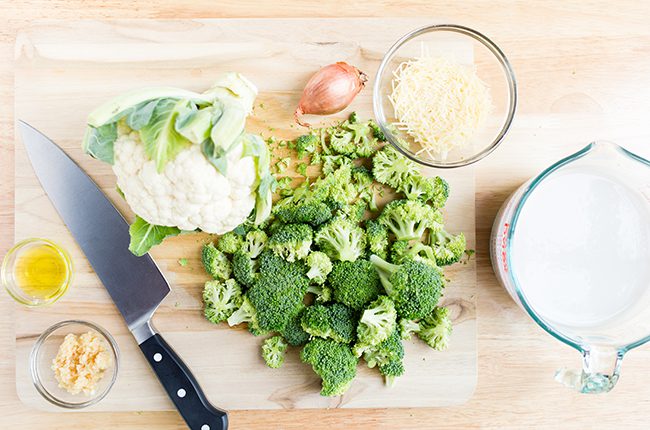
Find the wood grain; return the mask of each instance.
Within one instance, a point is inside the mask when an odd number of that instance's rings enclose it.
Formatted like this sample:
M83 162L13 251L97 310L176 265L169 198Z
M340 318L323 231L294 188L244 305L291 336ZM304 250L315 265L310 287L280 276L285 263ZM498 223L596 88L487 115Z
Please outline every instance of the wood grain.
M232 428L457 428L576 428L646 428L650 415L650 377L647 372L648 346L634 351L625 358L622 377L615 391L603 396L583 396L560 387L551 379L555 368L579 365L577 353L541 332L514 304L495 280L489 263L487 242L493 217L504 198L540 168L600 137L626 145L647 143L650 138L650 123L646 120L650 107L650 50L649 5L642 1L547 1L543 2L491 1L444 2L432 1L363 2L247 2L198 0L181 4L177 1L137 2L121 0L99 1L13 1L0 3L0 13L6 25L0 28L0 92L3 101L0 105L0 196L0 247L5 252L13 242L13 44L16 33L37 18L183 18L237 16L426 16L475 27L495 40L511 58L520 83L520 108L510 137L495 153L477 165L476 193L478 266L479 383L473 399L462 407L413 409L246 412L231 413ZM0 301L0 378L0 422L3 428L102 429L109 427L129 429L184 429L176 412L132 413L45 414L23 406L16 396L14 385L13 317L15 306L5 294Z
M321 66L343 59L369 73L371 82L383 54L405 29L415 29L427 23L420 19L343 19L127 21L42 22L17 34L15 71L16 116L42 131L71 155L108 195L112 196L130 220L133 214L115 193L115 178L110 166L82 154L79 142L85 128L85 116L94 106L130 88L171 85L197 90L208 89L219 74L235 69L257 84L260 92L246 130L292 140L304 131L294 126L292 112L310 75ZM220 407L227 410L250 409L276 409L447 406L466 402L475 389L476 375L475 261L453 267L445 273L450 279L442 302L450 305L455 325L450 350L438 354L421 342L406 342L405 366L408 370L392 390L384 387L378 372L359 365L358 375L349 392L340 398L320 397L318 379L293 349L280 372L265 367L259 352L262 340L251 336L246 330L210 325L201 314L202 283L208 279L201 268L199 258L201 243L211 239L206 235L181 235L152 250L152 254L173 288L154 316L154 323L191 368L208 396ZM42 399L33 386L28 370L29 354L36 336L64 315L68 319L89 319L105 327L115 336L122 356L119 378L107 398L92 408L99 411L166 410L173 409L105 291L44 193L30 165L23 144L15 146L16 174L16 240L37 236L50 238L68 248L75 265L75 279L69 292L53 306L37 310L18 308L16 312L16 364L18 395L28 405L52 411L62 412ZM474 246L474 178L472 168L441 172L450 183L452 194L445 210L449 230L466 232L470 248ZM350 107L363 119L372 116L371 88L366 89ZM472 43L454 43L455 52L471 59ZM288 42L282 35L292 31L300 37ZM179 267L178 258L188 258L189 266ZM50 106L66 106L54 116ZM375 28L385 28L381 35L373 34ZM290 154L274 154L276 160Z

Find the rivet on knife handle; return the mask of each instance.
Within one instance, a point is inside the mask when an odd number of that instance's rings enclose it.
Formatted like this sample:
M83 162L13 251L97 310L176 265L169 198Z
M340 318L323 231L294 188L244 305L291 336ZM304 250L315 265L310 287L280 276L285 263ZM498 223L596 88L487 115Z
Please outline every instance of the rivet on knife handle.
M226 430L229 426L226 412L215 407L209 402L189 369L175 352L164 340L160 334L155 334L139 345L147 360L156 374L171 399L191 430Z

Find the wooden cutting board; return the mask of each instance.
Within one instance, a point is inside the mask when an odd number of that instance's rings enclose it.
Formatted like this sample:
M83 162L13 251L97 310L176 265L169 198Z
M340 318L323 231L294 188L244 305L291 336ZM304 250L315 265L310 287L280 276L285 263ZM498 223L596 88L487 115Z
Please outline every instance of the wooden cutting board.
M190 21L46 22L37 24L19 35L16 42L15 118L25 120L50 137L85 169L126 216L133 216L115 190L115 179L110 166L83 155L79 145L88 112L104 101L129 89L150 85L171 85L197 91L206 90L220 73L233 70L242 73L257 85L260 92L253 115L248 121L248 130L282 138L295 138L302 131L293 125L292 114L307 78L321 66L337 61L348 61L373 77L384 52L402 33L433 22L419 19L233 19ZM406 373L392 389L385 388L377 371L361 365L351 389L342 397L326 398L319 396L319 380L307 365L300 363L297 348L290 351L283 367L276 371L265 366L260 356L261 339L252 336L244 329L211 324L202 317L201 290L207 278L200 265L199 252L208 235L194 234L169 239L151 252L173 289L154 316L155 325L187 363L213 403L224 409L432 407L460 404L472 397L477 375L476 315L475 311L476 277L474 260L446 271L450 280L443 301L453 312L454 330L449 351L435 352L418 341L406 342ZM120 349L119 379L107 397L91 409L96 411L169 410L174 408L141 353L109 297L37 182L20 141L16 145L16 240L34 236L55 240L69 250L75 265L74 285L58 303L42 309L17 308L15 324L17 391L23 402L33 407L61 411L45 402L33 388L28 369L28 354L38 335L51 325L65 319L88 319L106 328L115 337ZM451 183L452 195L445 211L449 230L466 232L470 248L474 246L474 176L472 168L439 172ZM349 107L363 118L372 117L371 96L372 84L368 86ZM181 268L178 258L187 258L190 264Z

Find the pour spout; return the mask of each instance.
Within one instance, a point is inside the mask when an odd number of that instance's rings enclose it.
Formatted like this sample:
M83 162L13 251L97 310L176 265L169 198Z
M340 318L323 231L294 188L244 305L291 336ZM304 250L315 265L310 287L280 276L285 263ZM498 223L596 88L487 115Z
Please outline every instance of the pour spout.
M591 348L583 351L583 368L580 370L569 370L565 368L556 371L555 380L582 393L592 394L605 393L610 391L617 383L620 373L621 364L624 353L616 349L610 348Z

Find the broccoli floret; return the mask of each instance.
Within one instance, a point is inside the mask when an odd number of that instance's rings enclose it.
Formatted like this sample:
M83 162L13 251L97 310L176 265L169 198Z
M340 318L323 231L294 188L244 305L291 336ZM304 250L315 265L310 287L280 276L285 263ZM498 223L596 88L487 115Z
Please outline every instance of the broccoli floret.
M246 294L257 313L258 326L261 330L282 332L289 319L297 313L303 305L302 301L309 285L309 280L304 274L305 270L304 263L290 263L270 250L266 250L258 257L260 274L256 281Z
M398 314L401 318L414 319L423 318L431 313L438 302L442 293L443 283L441 272L438 268L429 264L411 260L407 260L399 265L389 263L373 254L369 259L375 266L379 274L381 282L388 295L394 302Z
M361 356L365 350L384 341L395 331L397 314L393 301L386 296L380 296L374 302L370 303L362 315L357 328L357 342L353 349L356 356Z
M287 224L281 226L273 233L268 242L268 247L278 255L290 262L306 258L310 250L313 237L313 230L306 224Z
M412 175L419 175L418 169L414 162L410 161L391 146L386 145L373 156L373 174L375 179L379 182L390 186L398 190Z
M349 159L342 155L325 155L321 157L323 163L322 166L322 171L324 175L329 175L331 174L343 165L348 163Z
M452 331L452 323L449 314L449 309L445 307L436 307L434 311L420 322L420 329L417 333L417 336L424 341L432 348L438 350L443 350L447 348Z
M365 228L369 251L373 254L377 255L384 259L386 258L389 244L388 237L388 232L384 225L376 220L368 220L366 223Z
M301 262L290 263L280 256L276 254L270 249L265 249L257 259L259 272L261 277L273 277L277 276L282 277L303 277L306 270L304 264Z
M390 246L390 259L392 263L396 264L400 264L408 259L408 253L410 249L410 240L397 240Z
M330 137L329 141L331 149L336 153L342 155L351 156L355 154L356 146L354 140L354 136L353 132L346 130L342 128L333 128L330 133Z
M431 201L431 203L435 208L440 209L445 206L447 200L449 196L449 184L442 178L438 176L432 178L433 184L433 193L429 200Z
M302 315L301 323L304 330L311 335L324 338L329 338L342 343L349 343L354 340L357 323L357 319L355 313L351 308L339 303L335 303L330 305L315 304L306 308Z
M365 215L367 203L362 200L358 200L357 202L343 206L340 211L340 214L348 219L353 222L358 224L362 221Z
M364 231L357 224L345 218L337 217L320 228L316 234L315 241L322 251L326 253L331 259L345 261L354 261L364 253L366 240Z
M355 145L355 153L357 157L362 158L371 157L376 152L377 142L375 138L374 140L373 134L368 122L363 123L346 124L346 128L353 132L353 141Z
M255 229L248 232L245 239L242 249L252 258L257 258L264 248L268 240L266 233L264 231Z
M466 240L463 233L454 236L445 231L440 231L430 236L430 239L437 264L441 266L448 265L458 262L466 251Z
M402 318L398 322L398 326L400 333L402 339L411 339L412 334L420 332L420 325L418 321Z
M335 300L357 310L363 309L365 305L374 300L382 293L382 288L378 274L373 265L368 260L358 259L354 262L346 261L337 262L329 276L328 280L333 290L333 295Z
M351 112L347 120L347 121L349 124L353 124L357 122L358 120L358 116L356 112Z
M386 386L391 387L393 386L396 378L401 376L405 373L404 365L402 360L395 360L383 365L380 365L379 368L380 373L384 376L385 384Z
M323 202L329 205L333 210L344 206L355 199L357 195L356 187L352 183L352 167L350 163L345 163L335 171L317 180L309 190L304 197L306 200Z
M202 250L201 259L206 272L216 280L225 280L230 278L231 272L231 265L226 255L215 247L213 243L208 243L203 246Z
M311 364L314 371L322 380L322 389L320 393L323 396L338 396L343 394L347 391L356 375L356 368L358 360L353 354L349 346L330 339L314 338L301 350L301 360L306 363Z
M338 188L333 188L331 194L325 202L332 210L340 210L345 213L358 217L359 207L354 204L357 199L358 193L357 188L350 182L343 184ZM365 211L365 204L361 204L361 208ZM349 206L355 206L356 209L350 209Z
M433 194L434 188L433 182L428 178L418 175L412 175L403 183L399 190L410 200L420 200L424 202L428 201Z
M373 176L371 171L364 166L356 166L351 169L352 177L356 186L360 188L364 188L368 187L373 184L374 180Z
M332 270L332 263L329 257L324 252L316 251L309 254L306 260L306 263L309 269L306 275L312 282L319 284L323 284L329 274Z
M265 333L259 326L257 312L246 294L245 293L240 307L226 319L230 327L243 323L247 323L249 331L256 336L257 336Z
M316 303L323 303L328 302L332 300L333 293L331 287L327 285L315 285L311 284L308 288L307 292L314 294L316 297Z
M386 205L382 213L378 219L388 230L394 234L397 240L408 240L415 239L420 240L423 234L428 230L434 233L443 229L443 222L442 213L425 204L418 201L406 200L394 200Z
M331 155L332 153L331 148L330 150L328 142L329 138L329 133L330 129L328 128L320 128L314 131L318 134L320 146L322 150L321 153L324 155Z
M273 222L270 223L268 227L263 231L265 231L267 235L271 236L281 227L286 224L274 217ZM268 250L268 246L267 246L265 250Z
M370 211L377 211L378 209L375 196L374 187L371 186L361 191L359 198L363 201L365 201Z
M382 141L382 142L386 141L386 139L385 135L381 129L378 124L371 120L370 119L369 124L369 125L372 131L373 135L378 141Z
M373 368L378 365L382 366L394 361L399 361L401 362L404 356L404 349L398 329L395 329L387 339L378 344L364 350L363 357L369 368Z
M309 283L307 278L301 273L296 273L295 264L284 262L284 266L277 266L275 272L265 275L259 276L255 284L248 290L247 294L251 303L257 312L257 318L260 329L267 331L273 331L282 332L289 319L303 306L303 298L307 291Z
M309 161L311 165L317 165L322 163L322 154L319 152L313 152L310 157L310 159Z
M358 186L359 190L359 196L358 194L359 199L367 204L367 208L371 211L377 211L378 209L375 193L375 187L371 184L363 186Z
M377 150L376 147L376 141L365 136L357 146L356 151L357 157L364 158L369 158L373 156Z
M425 203L430 202L433 207L439 209L444 207L449 195L449 185L445 180L438 176L430 178L419 175L413 175L406 180L399 189L400 192L404 193L407 198L411 200L419 200Z
M328 197L328 200L335 203L340 208L344 209L357 198L358 192L357 188L354 185L351 180L351 167L347 165L341 167L331 175L332 181Z
M271 368L279 368L283 364L285 357L285 353L288 345L282 337L278 335L276 335L265 340L262 346L262 356L266 364Z
M328 221L332 216L331 210L325 203L317 201L301 201L301 203L284 205L278 208L275 214L281 221L288 224L299 223L308 223L315 227Z
M309 190L309 180L306 179L295 188L291 189L291 193L285 196L273 204L272 215L272 220L264 230L268 233L273 233L269 229L274 225L281 222L276 215L284 209L289 209L305 202L305 196Z
M239 250L243 245L243 240L241 236L237 234L233 231L226 233L220 237L217 242L217 249L224 253L229 254L233 254Z
M352 169L352 177L358 193L358 203L365 202L368 208L373 211L377 210L377 206L375 196L373 184L374 184L374 179L371 172L365 166L359 166ZM365 213L365 207L364 209L364 215Z
M318 137L312 134L308 134L298 137L295 141L295 149L297 153L298 158L302 159L306 156L317 152L320 142Z
M393 243L391 250L391 261L395 264L401 264L409 259L429 264L436 266L437 264L433 248L418 241L413 243L406 240L401 240Z
M307 177L307 170L308 166L307 164L303 162L304 163L299 163L296 168L296 172L305 177Z
M234 278L241 284L247 287L252 286L258 278L257 269L257 261L251 258L249 253L242 250L240 250L233 255L232 262L232 270Z
M236 310L240 307L243 299L241 289L234 279L229 279L224 282L214 280L206 282L204 288L202 296L204 304L204 314L207 319L215 324L226 320Z
M329 210L337 212L341 210L345 207L345 204L334 200L330 198L328 198L323 202L331 209Z
M296 346L300 346L305 344L310 340L310 335L303 330L301 323L302 315L305 309L304 305L298 308L294 315L290 317L281 333L282 335L289 345Z

